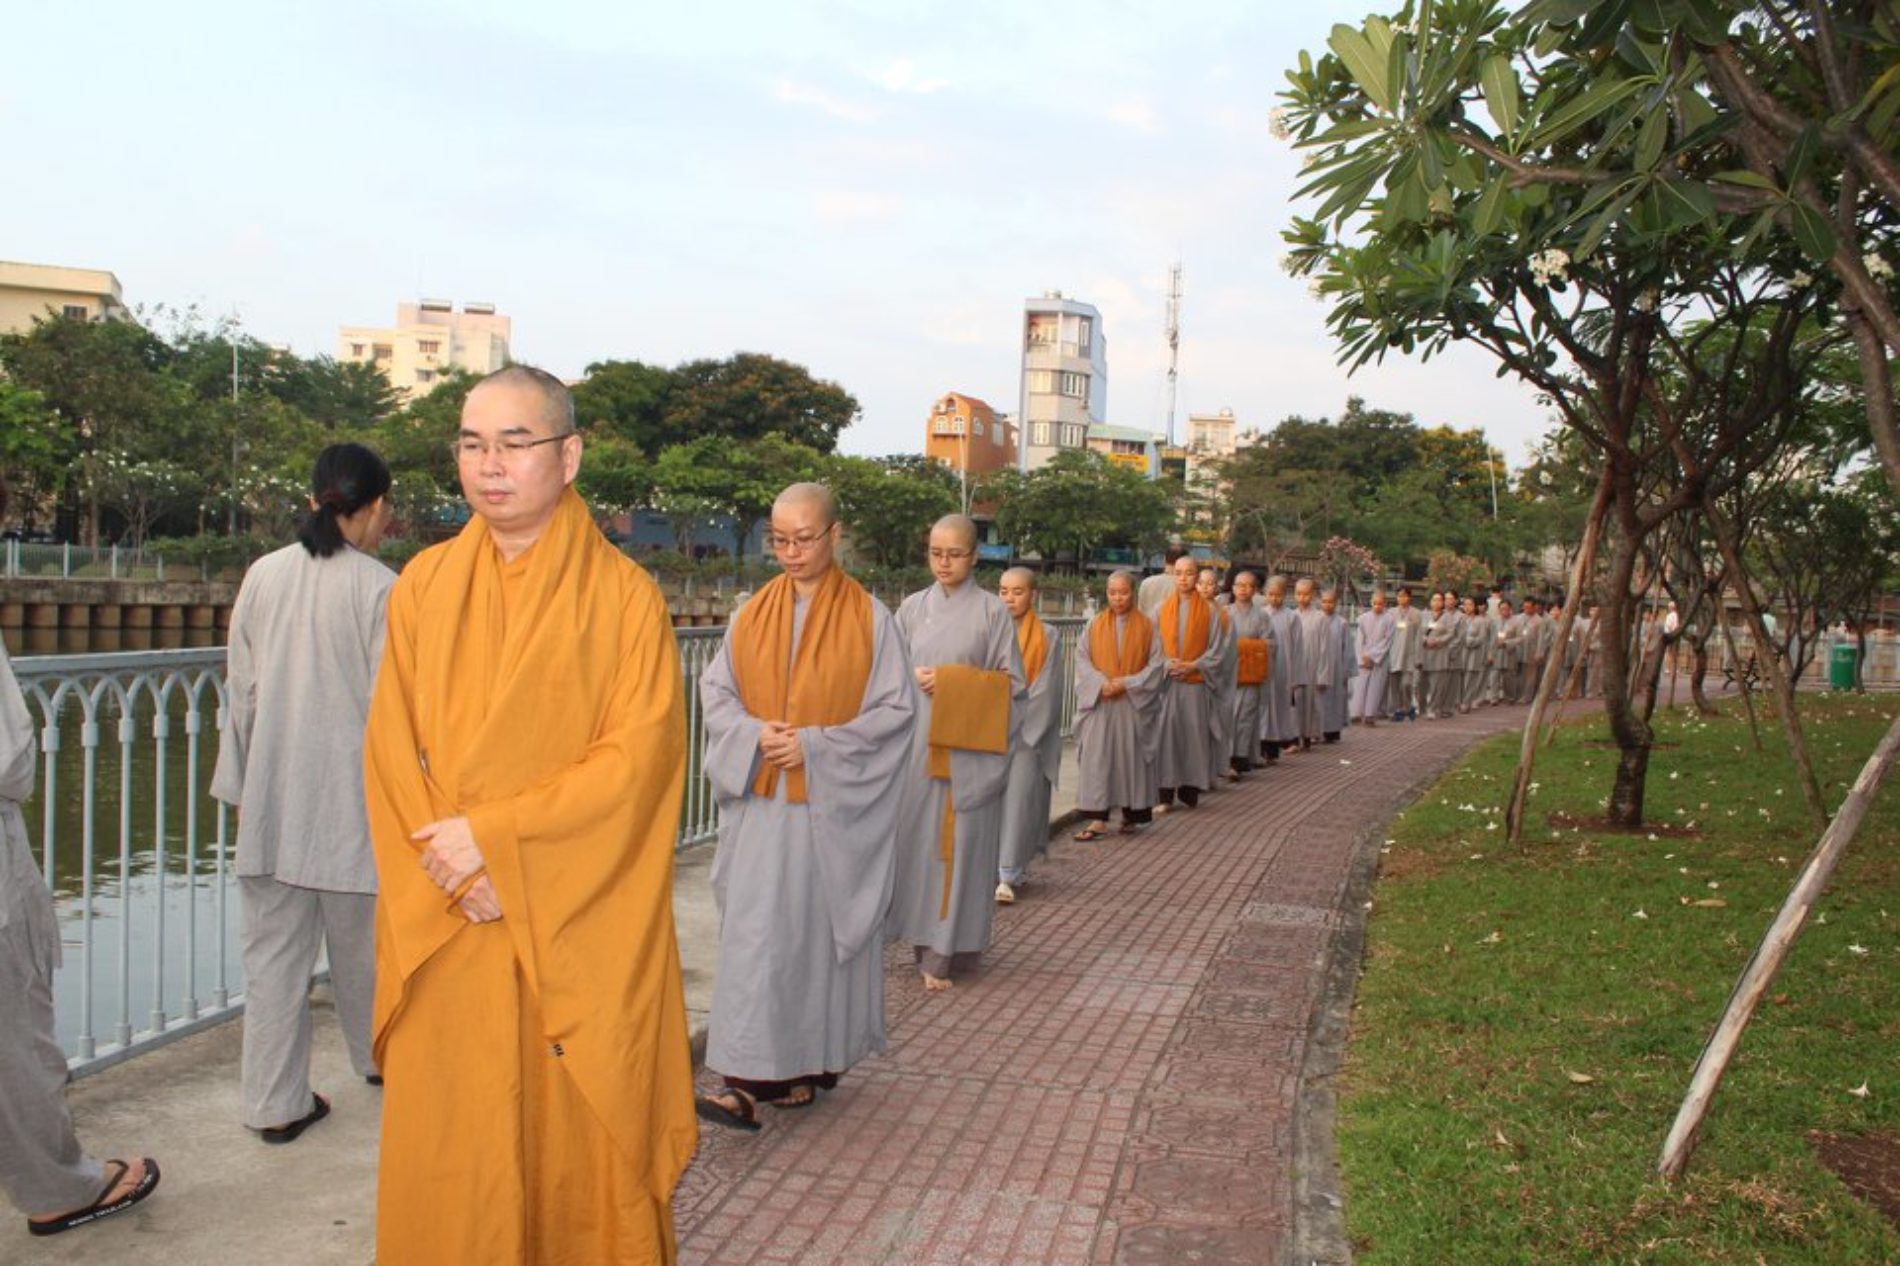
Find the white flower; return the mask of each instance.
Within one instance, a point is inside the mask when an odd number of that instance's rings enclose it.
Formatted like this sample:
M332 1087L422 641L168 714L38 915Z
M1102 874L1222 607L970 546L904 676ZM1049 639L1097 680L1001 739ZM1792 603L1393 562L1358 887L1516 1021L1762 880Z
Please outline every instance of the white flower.
M1633 913L1631 917L1638 920L1647 920L1649 917L1644 910L1640 909Z
M1268 118L1268 125L1270 134L1275 140L1284 141L1288 140L1290 136L1290 129L1288 123L1289 112L1284 106L1270 111Z
M1541 285L1550 285L1553 281L1561 283L1567 279L1567 268L1571 261L1567 253L1561 249L1551 248L1530 257L1527 262L1535 281Z
M1863 256L1863 264L1870 277L1884 280L1893 279L1895 272L1893 265L1876 253L1870 252Z
M1645 313L1654 313L1659 305L1659 295L1657 290L1652 288L1642 291L1633 302L1633 306L1637 311Z
M1326 296L1323 278L1314 277L1309 279L1307 286L1309 297L1315 300L1324 300Z
M1869 952L1867 948L1856 943L1848 946L1848 951L1856 956L1867 956Z
M1796 270L1789 279L1791 285L1798 288L1804 288L1813 284L1813 277L1807 270Z
M1868 1098L1871 1092L1867 1083L1863 1081L1860 1086L1848 1090L1847 1093L1858 1098Z

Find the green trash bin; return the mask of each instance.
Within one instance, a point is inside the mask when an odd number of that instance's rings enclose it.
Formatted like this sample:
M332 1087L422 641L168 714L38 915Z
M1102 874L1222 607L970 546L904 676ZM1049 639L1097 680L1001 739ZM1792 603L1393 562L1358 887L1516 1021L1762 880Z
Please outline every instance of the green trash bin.
M1829 661L1829 684L1833 691L1850 691L1856 689L1858 649L1855 643L1841 642L1832 646Z

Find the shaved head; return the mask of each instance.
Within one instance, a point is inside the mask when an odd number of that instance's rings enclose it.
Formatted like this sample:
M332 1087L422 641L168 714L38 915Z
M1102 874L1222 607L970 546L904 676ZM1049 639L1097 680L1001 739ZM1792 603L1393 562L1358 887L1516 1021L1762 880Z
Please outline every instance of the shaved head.
M776 498L773 505L774 512L797 505L809 505L817 507L826 526L838 520L836 501L830 489L822 484L814 482L799 482L788 486Z
M1007 569L1000 578L1001 583L1026 585L1032 590L1038 587L1038 579L1037 574L1033 569L1019 566Z
M540 401L544 418L552 433L573 432L576 428L575 411L572 393L560 379L545 371L523 363L514 363L486 376L471 389L470 396L496 388L512 388L529 392Z
M978 542L978 530L974 521L968 516L958 513L954 513L943 516L932 525L931 536L935 538L939 533L954 534L959 539L964 547L974 550Z

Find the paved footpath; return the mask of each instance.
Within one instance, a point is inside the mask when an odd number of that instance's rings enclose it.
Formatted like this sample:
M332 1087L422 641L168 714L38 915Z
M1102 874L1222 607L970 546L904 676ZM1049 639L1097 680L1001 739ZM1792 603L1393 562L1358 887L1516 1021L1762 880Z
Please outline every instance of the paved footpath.
M905 952L886 955L891 1049L864 1063L810 1111L762 1110L765 1130L753 1136L710 1126L675 1200L684 1262L699 1266L751 1263L999 1263L1291 1263L1330 1258L1325 1236L1295 1225L1296 1203L1329 1213L1330 1103L1323 1090L1311 1145L1313 1096L1302 1096L1302 1071L1338 1031L1353 976L1375 832L1427 781L1486 735L1521 727L1525 710L1505 707L1460 718L1349 732L1344 742L1290 757L1134 838L1079 844L1062 835L1014 907L999 912L996 940L981 972L946 994L925 996ZM1309 1175L1296 1201L1296 1169Z

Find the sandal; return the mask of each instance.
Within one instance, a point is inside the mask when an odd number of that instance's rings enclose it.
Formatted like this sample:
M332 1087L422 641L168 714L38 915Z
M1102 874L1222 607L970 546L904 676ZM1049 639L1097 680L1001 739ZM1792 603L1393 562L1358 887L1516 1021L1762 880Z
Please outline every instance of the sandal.
M1092 825L1072 835L1072 839L1079 842L1089 842L1103 838L1109 833L1104 826Z
M773 1107L784 1110L794 1110L808 1108L817 1101L817 1090L812 1084L801 1084L792 1088L785 1096L769 1101Z
M91 1205L48 1220L28 1220L29 1233L35 1236L51 1236L79 1227L125 1210L142 1201L154 1191L160 1180L160 1169L152 1158L142 1158L144 1173L137 1185L121 1197L108 1203L108 1199L130 1171L130 1163L115 1158L104 1163L109 1167L116 1166L118 1171L110 1176L99 1196Z
M713 1123L748 1132L758 1132L761 1128L753 1099L743 1091L729 1087L715 1097L696 1097L695 1108L697 1117ZM730 1097L738 1106L737 1110L728 1107L719 1100Z
M306 1115L283 1126L262 1128L258 1132L262 1141L268 1144L287 1144L299 1137L307 1128L328 1116L331 1110L330 1102L323 1095L312 1092L313 1107Z

